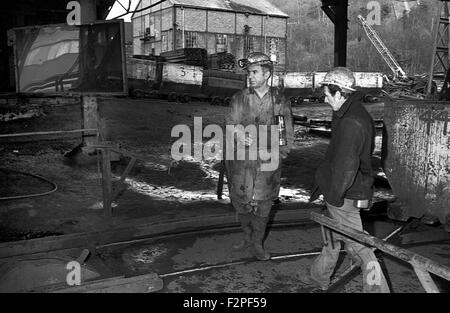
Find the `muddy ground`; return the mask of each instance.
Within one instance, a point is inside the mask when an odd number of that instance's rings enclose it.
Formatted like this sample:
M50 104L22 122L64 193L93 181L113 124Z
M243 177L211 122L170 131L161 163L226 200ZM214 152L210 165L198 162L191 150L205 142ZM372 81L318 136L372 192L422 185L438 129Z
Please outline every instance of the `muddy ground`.
M220 106L212 106L204 102L178 103L161 100L136 100L111 98L100 100L100 116L106 126L105 139L112 145L145 157L145 161L138 161L127 179L128 188L113 205L117 224L126 219L165 215L169 218L186 217L192 214L230 211L225 184L225 201L217 201L216 194L219 162L213 159L200 162L188 158L173 164L170 152L172 144L177 138L171 138L171 128L182 123L193 129L193 117L202 117L204 126L221 122L228 108ZM66 233L98 229L103 223L99 166L97 157L76 153L71 159L64 156L82 141L76 137L71 140L45 140L41 136L39 141L31 142L31 138L25 138L28 142L3 143L1 154L1 190L4 197L45 192L53 189L50 184L28 176L8 171L9 169L43 176L58 186L58 191L48 196L1 202L0 211L3 232L2 239L13 234L43 232ZM328 138L309 135L306 127L296 126L296 138L295 147L284 164L281 200L300 206L306 205L314 173L327 147ZM67 106L61 105L45 109L46 115L32 119L2 123L1 133L76 129L81 127L80 108L75 105ZM294 114L305 115L309 118L330 119L330 110L324 103L294 107ZM114 177L120 177L130 158L123 157L112 164ZM382 105L372 105L374 116L378 119L382 113Z
M52 184L11 170L41 175L58 186L57 191L49 195L15 200L0 201L0 241L8 241L33 238L49 235L104 230L141 221L163 221L233 212L224 186L224 200L216 200L219 162L215 160L196 161L190 158L174 163L170 155L171 144L178 138L171 138L171 127L183 123L193 129L193 117L203 117L203 125L221 123L228 107L212 106L205 102L179 103L153 99L103 98L99 104L101 117L105 126L105 141L122 149L145 156L145 161L139 160L126 180L127 190L113 203L114 217L106 218L103 213L100 169L97 157L76 153L70 159L64 155L80 143L81 138L75 136L70 140L48 140L20 142L2 142L0 147L0 193L3 197L47 192L52 189ZM157 254L163 259L151 263L149 270L163 274L204 264L214 264L250 258L250 262L229 267L165 279L165 292L197 291L202 292L308 292L307 287L299 285L295 277L306 272L312 258L254 263L250 256L230 256L226 247L240 238L237 233L184 239L171 243L161 243L161 250L172 252ZM278 209L321 210L321 201L307 203L314 173L322 158L328 143L328 138L311 134L307 128L296 125L295 148L285 162L282 175L281 205ZM45 115L31 119L1 123L0 132L4 133L76 129L81 127L80 107L76 105L45 107ZM297 229L268 231L267 247L275 253L285 254L321 248L320 232L316 228L312 230ZM385 266L389 269L392 280L396 280L394 292L423 292L411 269L389 258L385 258ZM109 262L112 268L126 268L132 271L140 264L131 256L149 247L141 246L105 252L98 256ZM331 110L324 104L305 104L293 108L294 114L306 116L311 119L331 119ZM399 226L380 213L378 223L367 223L369 230L380 238ZM447 244L416 248L448 265L450 256ZM123 157L112 163L113 178L119 178L130 159ZM376 199L395 200L387 185L382 183L377 185ZM374 119L382 119L383 103L366 105ZM374 170L381 172L380 154L381 138L377 136L377 146L374 157ZM360 283L356 278L342 291L347 292L361 292Z

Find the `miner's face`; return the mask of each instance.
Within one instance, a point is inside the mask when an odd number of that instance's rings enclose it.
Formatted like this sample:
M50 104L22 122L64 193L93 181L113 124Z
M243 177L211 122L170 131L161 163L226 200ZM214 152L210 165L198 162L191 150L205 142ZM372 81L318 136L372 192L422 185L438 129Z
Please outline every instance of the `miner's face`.
M267 85L267 80L269 79L270 75L270 71L266 69L259 65L250 65L247 69L248 76L249 82L249 87L251 87L257 89L264 86L265 85Z
M328 86L324 86L323 89L325 97L325 103L328 103L331 107L333 111L338 111L342 105L345 101L345 98L342 97L340 92L338 90L333 96L332 93L330 91Z

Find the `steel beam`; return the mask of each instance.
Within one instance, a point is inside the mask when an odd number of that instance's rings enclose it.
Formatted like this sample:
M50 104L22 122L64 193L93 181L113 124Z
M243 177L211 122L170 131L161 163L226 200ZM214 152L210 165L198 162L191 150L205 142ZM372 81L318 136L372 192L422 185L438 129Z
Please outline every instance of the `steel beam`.
M322 9L328 17L335 25L334 48L334 66L346 66L347 52L347 40L348 18L348 0L322 0Z

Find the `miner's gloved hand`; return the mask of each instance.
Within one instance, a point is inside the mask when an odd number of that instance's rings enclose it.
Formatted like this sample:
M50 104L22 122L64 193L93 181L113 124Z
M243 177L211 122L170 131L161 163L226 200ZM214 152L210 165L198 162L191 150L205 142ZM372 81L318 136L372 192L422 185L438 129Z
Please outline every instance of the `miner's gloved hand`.
M248 146L252 145L254 139L253 138L250 134L246 133L247 132L240 131L237 136L239 140L240 140L242 144L248 147Z
M280 156L282 160L286 159L289 153L289 150L284 147L280 147Z
M249 146L252 145L253 141L253 137L249 134L245 134L244 144L245 146Z

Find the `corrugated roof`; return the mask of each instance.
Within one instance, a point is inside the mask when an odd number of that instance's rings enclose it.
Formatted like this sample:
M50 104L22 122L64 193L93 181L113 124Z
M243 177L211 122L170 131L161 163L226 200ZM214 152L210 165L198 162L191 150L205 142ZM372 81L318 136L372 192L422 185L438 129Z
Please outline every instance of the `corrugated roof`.
M285 17L289 16L283 12L269 2L265 0L229 0L231 1L223 0L169 0L176 5L180 5L198 7L213 9L227 10L228 11L258 14L280 16Z

